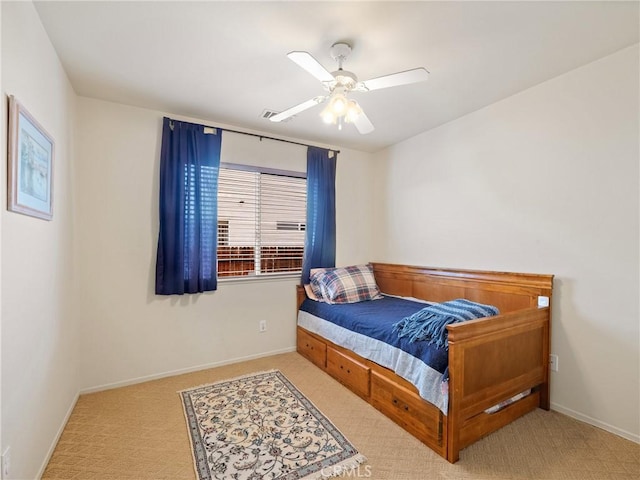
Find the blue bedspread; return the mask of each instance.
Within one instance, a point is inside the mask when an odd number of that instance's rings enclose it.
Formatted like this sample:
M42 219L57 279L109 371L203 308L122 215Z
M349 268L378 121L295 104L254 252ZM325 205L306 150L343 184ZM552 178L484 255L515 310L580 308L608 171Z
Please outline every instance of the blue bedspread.
M402 350L419 359L432 368L442 374L446 371L448 363L448 351L443 348L437 348L425 341L410 342L408 338L399 338L397 333L393 331L393 324L414 313L424 308L425 304L395 297L386 296L382 299L348 304L337 304L333 305L306 299L299 309L338 325L349 330L377 339Z

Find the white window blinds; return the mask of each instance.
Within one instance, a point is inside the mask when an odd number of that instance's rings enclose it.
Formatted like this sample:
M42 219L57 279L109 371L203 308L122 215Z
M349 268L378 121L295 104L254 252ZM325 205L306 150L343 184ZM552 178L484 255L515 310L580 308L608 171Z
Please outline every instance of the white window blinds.
M306 179L295 173L274 173L246 168L241 169L224 166L220 169L218 191L218 277L260 276L287 273L301 272L305 233L306 203Z

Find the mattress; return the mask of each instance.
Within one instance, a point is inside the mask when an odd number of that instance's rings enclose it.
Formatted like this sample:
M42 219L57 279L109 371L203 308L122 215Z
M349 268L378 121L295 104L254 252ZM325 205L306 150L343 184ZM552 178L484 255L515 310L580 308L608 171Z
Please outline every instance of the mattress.
M434 405L446 415L448 403L448 384L446 375L448 363L448 350L423 342L409 342L407 338L400 338L392 329L393 324L425 307L425 303L391 296L383 296L383 299L347 304L332 305L307 299L303 303L298 314L298 325L311 332L317 334L338 345L348 349L391 370L414 385L422 398Z

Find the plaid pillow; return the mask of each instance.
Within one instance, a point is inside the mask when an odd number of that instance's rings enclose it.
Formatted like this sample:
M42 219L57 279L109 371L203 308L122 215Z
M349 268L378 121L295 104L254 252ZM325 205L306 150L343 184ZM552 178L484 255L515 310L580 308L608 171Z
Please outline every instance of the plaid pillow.
M351 303L382 298L376 282L370 265L359 265L340 268L325 269L311 274L311 284L313 289L314 281L314 277L322 296L318 296L319 300L332 304Z
M323 282L324 276L327 269L323 268L319 268L315 269L310 269L310 282L309 286L313 294L316 298L312 298L318 301L325 301L324 295Z

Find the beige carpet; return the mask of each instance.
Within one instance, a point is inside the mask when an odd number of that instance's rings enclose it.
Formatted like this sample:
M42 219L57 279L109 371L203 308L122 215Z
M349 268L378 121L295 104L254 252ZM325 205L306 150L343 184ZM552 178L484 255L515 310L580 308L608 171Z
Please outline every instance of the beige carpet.
M535 411L462 451L458 463L451 465L369 405L297 354L290 353L163 379L127 387L81 396L44 473L43 479L160 479L175 480L195 478L188 436L178 390L258 371L279 369L330 419L368 460L352 478L407 480L434 479L574 479L579 480L640 479L640 445L554 412Z

